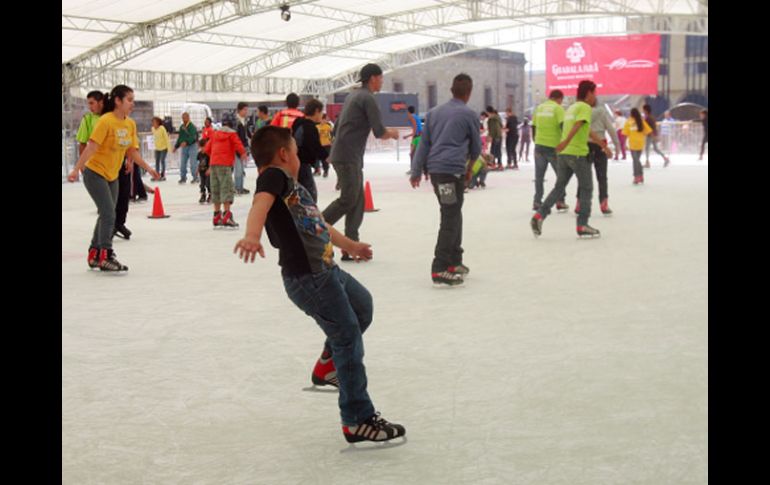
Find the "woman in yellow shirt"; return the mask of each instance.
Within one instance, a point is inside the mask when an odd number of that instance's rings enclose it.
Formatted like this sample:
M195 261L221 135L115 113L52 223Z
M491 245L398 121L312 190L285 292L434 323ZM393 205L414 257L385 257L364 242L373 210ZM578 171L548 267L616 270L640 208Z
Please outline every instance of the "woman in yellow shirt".
M643 175L643 168L640 160L642 151L645 146L646 137L653 131L646 121L643 120L638 109L634 108L631 111L631 115L626 122L622 132L628 139L628 145L632 155L633 163L634 184L640 184L644 182Z
M112 249L112 240L115 221L115 210L118 193L118 176L124 157L128 157L126 164L129 170L133 169L132 163L137 163L154 177L158 179L158 173L143 160L139 151L139 144L135 122L128 116L134 108L134 94L132 89L124 85L117 85L105 99L103 112L89 138L88 144L67 178L71 183L76 180L79 172L83 172L83 181L87 191L97 206L98 218L89 249L87 260L89 267L93 269L98 268L102 271L127 271L128 267L118 262Z
M329 167L328 156L330 152L332 141L332 130L333 128L331 124L327 119L327 114L323 113L321 122L316 125L319 132L321 146L326 150L326 155L324 159L315 163L315 175L319 175L321 173L320 169L319 162L323 165L323 177L328 177Z
M168 133L163 124L162 120L158 117L153 117L152 122L152 132L154 139L155 149L154 153L155 157L155 169L160 175L158 180L165 181L166 158L170 142Z

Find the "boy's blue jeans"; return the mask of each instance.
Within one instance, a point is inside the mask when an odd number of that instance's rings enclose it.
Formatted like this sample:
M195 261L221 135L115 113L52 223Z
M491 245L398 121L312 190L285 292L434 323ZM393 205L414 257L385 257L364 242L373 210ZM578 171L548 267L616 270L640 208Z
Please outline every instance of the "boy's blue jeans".
M372 297L368 290L349 274L336 266L318 273L295 277L283 275L284 286L289 297L294 304L315 320L327 337L326 345L331 351L339 382L339 404L343 425L350 426L358 425L373 415L375 410L367 391L367 378L363 362L364 350L362 334L372 322L373 306Z

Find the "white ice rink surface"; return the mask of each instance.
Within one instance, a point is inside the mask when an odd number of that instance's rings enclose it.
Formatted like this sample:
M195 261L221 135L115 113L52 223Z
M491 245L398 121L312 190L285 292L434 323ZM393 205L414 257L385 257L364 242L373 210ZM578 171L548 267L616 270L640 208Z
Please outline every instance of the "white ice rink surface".
M251 196L237 197L233 213L242 227L236 232L213 231L210 206L199 206L197 185L178 186L175 173L159 184L168 219L149 220L152 202L131 205L127 225L134 233L130 241L114 239L118 259L131 268L125 277L88 272L85 257L97 211L81 183L62 185L62 472L64 484L438 484L707 484L708 165L692 156L677 155L666 170L656 155L644 186L632 186L631 161L609 163L611 217L602 217L594 197L591 224L602 232L601 239L577 240L574 213L550 215L538 240L530 232L533 163L522 163L520 172L490 173L486 190L467 193L463 210L465 262L472 270L463 288L433 289L429 275L439 218L438 204L428 183L413 191L408 184L405 161L395 162L392 154L367 155L365 177L371 181L377 213L366 214L360 237L373 245L374 259L366 264L342 263L374 296L374 322L364 337L370 396L385 418L406 426L408 441L405 445L373 450L349 450L340 430L336 392L309 392L311 369L320 352L324 336L314 322L288 300L281 283L276 251L266 243L266 259L245 266L231 251L243 233ZM335 197L333 171L328 179L317 178L322 209ZM575 179L568 185L568 204L574 205ZM247 186L254 191L256 171L248 169ZM549 168L546 193L556 180Z

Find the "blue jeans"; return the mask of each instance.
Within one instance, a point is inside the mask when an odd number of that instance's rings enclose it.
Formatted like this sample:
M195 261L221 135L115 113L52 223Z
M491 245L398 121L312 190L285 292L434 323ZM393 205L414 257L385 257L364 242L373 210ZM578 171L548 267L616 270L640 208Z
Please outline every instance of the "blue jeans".
M331 351L339 382L339 405L343 425L350 426L358 425L373 415L375 410L367 391L367 378L363 362L364 350L362 335L371 323L373 311L372 297L368 290L350 275L337 266L319 273L307 274L297 277L284 275L283 280L287 295L294 304L315 320L327 337L325 344Z
M641 161L642 150L630 150L632 157L633 173L634 177L643 176L643 167Z
M233 172L234 176L234 183L236 194L242 192L244 188L244 180L245 174L244 163L240 156L241 155L236 154L235 157L234 168Z
M583 226L587 224L591 213L591 200L593 188L591 165L587 156L581 156L565 155L559 154L557 162L558 172L556 184L554 188L549 194L538 211L544 220L550 214L551 208L557 201L558 194L563 194L568 183L574 173L578 181L578 198L580 209L577 219L577 226Z
M535 163L535 193L533 202L541 205L544 192L544 178L549 164L558 175L557 164L557 154L555 148L536 144L534 157ZM558 198L558 202L563 202L566 195L563 191Z
M166 164L166 158L168 151L167 149L165 150L155 150L155 154L156 170L161 177L165 176Z
M302 186L306 188L312 197L314 202L317 203L318 197L317 192L317 188L314 179L313 173L313 169L311 165L307 163L302 163L301 162L297 180Z
M182 148L180 164L180 178L182 181L186 181L187 171L187 163L189 158L190 166L190 171L193 179L197 179L197 174L198 162L197 158L198 148L197 144L193 143L192 145L188 145Z

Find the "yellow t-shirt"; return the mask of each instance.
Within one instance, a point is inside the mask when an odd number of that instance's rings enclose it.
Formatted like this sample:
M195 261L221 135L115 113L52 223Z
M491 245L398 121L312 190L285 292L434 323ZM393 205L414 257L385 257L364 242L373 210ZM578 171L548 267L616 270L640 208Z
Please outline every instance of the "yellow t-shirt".
M170 144L169 136L167 131L163 125L162 125L157 128L152 127L152 133L154 137L155 150L161 151L163 150L167 150Z
M639 133L636 121L633 117L629 117L622 131L623 134L628 137L628 145L630 150L639 151L644 149L646 136L653 132L652 130L646 121L643 120L644 131Z
M321 146L327 146L331 145L332 140L331 139L331 133L332 129L330 125L326 122L322 122L316 125L319 132L320 142Z
M99 174L109 181L113 181L117 178L126 152L130 147L139 148L135 121L128 117L122 120L116 117L112 111L100 117L89 139L99 144L99 150L85 163L86 167Z

